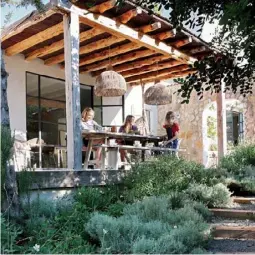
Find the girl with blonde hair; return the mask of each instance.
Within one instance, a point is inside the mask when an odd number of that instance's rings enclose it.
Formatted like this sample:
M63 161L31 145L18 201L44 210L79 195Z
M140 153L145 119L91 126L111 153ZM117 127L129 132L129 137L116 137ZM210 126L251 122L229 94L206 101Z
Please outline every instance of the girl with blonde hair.
M94 116L95 114L93 109L89 107L86 107L83 111L81 115L82 119L82 124L81 122L82 130L92 131L101 130L102 130L102 127L95 121L94 120ZM99 146L96 150L96 166L99 167L100 167L101 152L102 148L100 147ZM103 141L99 140L94 140L93 145L99 145L103 143ZM90 141L84 138L83 139L83 144L86 148L88 146L88 142Z

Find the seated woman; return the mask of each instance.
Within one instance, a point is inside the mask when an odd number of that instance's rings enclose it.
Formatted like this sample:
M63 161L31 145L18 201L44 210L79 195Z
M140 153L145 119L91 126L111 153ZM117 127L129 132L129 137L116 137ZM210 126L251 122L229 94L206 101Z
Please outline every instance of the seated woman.
M130 115L128 115L125 120L124 124L120 127L119 132L122 133L131 133L135 134L139 133L137 126L134 124L134 120L135 120L134 116ZM127 151L125 150L120 150L120 152L121 162L125 162L125 160L126 158L129 163L129 159L127 155ZM133 143L132 141L128 141L123 140L119 141L119 144L126 145L133 145Z
M167 140L164 144L167 148L176 149L177 149L178 145L178 138L179 130L180 130L179 126L175 121L175 116L174 112L170 111L168 112L167 113L165 119L165 123L163 127L166 129L167 136ZM174 153L173 153L174 155L176 154Z
M84 130L91 131L103 129L102 128L95 120L94 122L94 110L91 108L88 107L84 109L82 113L82 124L81 122L82 130ZM98 167L100 166L101 150L102 150L99 146L96 151L96 166ZM93 146L94 145L102 144L104 142L101 140L94 140L93 142ZM88 145L89 140L83 138L83 146L87 147Z

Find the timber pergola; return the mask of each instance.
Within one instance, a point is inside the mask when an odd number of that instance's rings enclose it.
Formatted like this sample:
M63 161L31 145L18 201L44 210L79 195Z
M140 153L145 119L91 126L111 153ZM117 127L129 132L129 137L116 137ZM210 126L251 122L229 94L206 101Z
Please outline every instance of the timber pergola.
M52 0L43 13L34 12L11 26L2 33L1 42L6 55L11 56L22 53L27 61L31 61L37 58L43 60L45 65L49 66L56 65L65 70L66 80L66 103L68 146L68 167L74 169L81 169L80 109L80 104L76 103L80 93L79 84L79 74L87 73L95 77L105 70L109 64L118 72L123 75L129 85L140 85L142 79L143 83L153 82L156 78L160 80L186 76L196 71L192 66L195 61L209 55L213 54L213 50L204 42L186 30L176 31L168 21L158 15L150 15L147 10L143 9L132 2L126 0L122 6L116 6L116 0L94 0L93 5L88 1L82 1Z

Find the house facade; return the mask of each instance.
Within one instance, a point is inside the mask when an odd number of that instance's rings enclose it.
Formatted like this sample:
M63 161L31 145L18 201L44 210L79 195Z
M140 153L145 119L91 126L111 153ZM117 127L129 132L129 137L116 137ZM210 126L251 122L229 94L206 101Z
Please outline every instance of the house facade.
M195 92L192 92L189 104L181 104L182 99L177 94L173 94L173 98L171 104L158 107L158 128L158 134L164 134L164 130L162 127L162 123L164 123L164 116L167 111L175 111L180 127L181 146L187 150L184 156L188 158L203 164L208 167L217 164L218 153L217 128L217 94L213 94L205 92L203 99L199 100ZM248 96L244 97L238 93L227 92L224 96L224 107L226 111L225 116L226 120L225 129L225 133L227 145L227 150L230 151L234 146L243 142L255 142L255 95L254 97L255 89L253 87L253 94ZM173 92L178 89L178 85L172 85Z

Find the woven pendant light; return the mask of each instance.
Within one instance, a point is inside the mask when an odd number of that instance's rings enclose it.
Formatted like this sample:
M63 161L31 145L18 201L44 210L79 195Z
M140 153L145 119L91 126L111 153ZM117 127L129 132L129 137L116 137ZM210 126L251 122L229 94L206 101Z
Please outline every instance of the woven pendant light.
M112 70L111 62L110 57L110 46L109 48L109 62L108 66L104 72L103 72L97 77L94 92L96 96L109 97L114 97L121 96L125 94L127 90L127 87L126 82L123 76Z
M172 101L172 93L170 87L171 86L165 86L165 85L161 83L157 83L152 86L148 88L145 92L144 97L145 103L149 105L161 105L170 104Z
M163 105L170 104L172 101L172 93L170 87L163 84L159 82L158 83L157 76L155 78L155 84L147 89L144 94L144 102L149 105ZM157 71L158 73L158 69L157 67ZM158 61L157 64L158 66Z
M127 90L126 82L123 76L122 76L116 72L111 70L108 70L103 72L97 77L94 91L96 96L109 97L115 97L124 95Z

